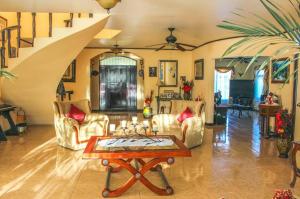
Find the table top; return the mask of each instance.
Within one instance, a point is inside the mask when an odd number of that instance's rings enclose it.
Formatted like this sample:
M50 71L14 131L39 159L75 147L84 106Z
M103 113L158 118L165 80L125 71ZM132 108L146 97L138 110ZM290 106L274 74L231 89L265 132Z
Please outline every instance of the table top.
M276 107L281 107L279 106L281 105L277 104L273 103L275 104L259 104L259 107L271 107L269 108Z
M215 106L217 107L215 108L231 108L232 106L233 105L225 104L220 104Z
M128 149L126 148L118 150L111 150L107 148L100 149L97 147L97 143L102 140L117 138L119 139L121 137L107 136L92 136L89 141L83 153L83 158L86 159L90 158L95 159L116 159L139 158L153 158L160 157L160 158L164 157L168 158L169 157L191 157L191 153L189 149L187 149L185 145L176 137L172 135L168 135L164 136L159 136L159 138L170 138L174 143L175 147L167 148L162 147L162 148L157 147L156 149L152 148L148 149L143 148L126 150ZM149 136L149 139L153 139L158 138L155 136Z

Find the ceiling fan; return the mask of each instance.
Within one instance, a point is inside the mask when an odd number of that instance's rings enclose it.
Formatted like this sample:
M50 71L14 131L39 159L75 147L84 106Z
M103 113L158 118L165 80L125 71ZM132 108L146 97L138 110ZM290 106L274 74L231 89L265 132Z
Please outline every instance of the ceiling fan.
M124 53L123 49L121 48L120 47L118 44L114 44L116 45L112 45L114 46L110 49L112 53L117 54L115 55L120 54Z
M174 32L175 28L171 27L167 29L170 31L170 35L167 37L166 38L166 43L152 45L150 46L146 46L148 47L152 47L162 45L158 48L154 50L157 51L158 51L163 49L167 47L171 47L177 49L181 51L185 51L187 50L186 47L193 48L193 49L197 47L197 46L192 45L188 44L180 43L177 42L177 38L173 35L173 30Z

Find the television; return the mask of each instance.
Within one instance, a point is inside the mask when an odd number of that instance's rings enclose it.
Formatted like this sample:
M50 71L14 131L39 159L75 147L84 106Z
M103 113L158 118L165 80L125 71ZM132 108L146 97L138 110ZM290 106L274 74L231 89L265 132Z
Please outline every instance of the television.
M234 100L240 97L243 98L248 98L253 99L254 97L254 80L230 80L230 89L229 96L233 98L233 100Z

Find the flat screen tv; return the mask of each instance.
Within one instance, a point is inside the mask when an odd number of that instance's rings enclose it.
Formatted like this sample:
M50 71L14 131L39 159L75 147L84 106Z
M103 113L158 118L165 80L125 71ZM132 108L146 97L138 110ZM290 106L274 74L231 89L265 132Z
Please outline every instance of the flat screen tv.
M234 99L238 98L239 97L244 97L251 98L251 100L254 96L254 81L252 80L230 80L230 91L229 95Z

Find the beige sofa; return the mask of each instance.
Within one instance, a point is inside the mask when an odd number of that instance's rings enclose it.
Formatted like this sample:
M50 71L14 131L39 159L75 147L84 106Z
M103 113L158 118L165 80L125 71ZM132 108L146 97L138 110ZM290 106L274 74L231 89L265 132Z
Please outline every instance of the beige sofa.
M201 145L203 139L205 122L205 103L202 101L193 101L175 100L171 102L171 110L170 114L159 114L152 117L152 123L158 125L159 134L174 135L184 143L188 148L192 148ZM177 118L186 108L187 106L193 111L194 115L192 118L185 119L181 125L177 120Z
M81 101L67 102L53 102L54 114L54 121L55 129L56 133L57 143L62 146L70 149L77 150L85 148L86 145L89 138L94 135L100 135L98 136L106 135L107 130L109 121L108 117L105 115L95 113L91 113L90 105L88 100L79 100ZM69 111L72 103L74 105L86 113L86 115L83 123L79 124L76 120L66 117L66 115Z

